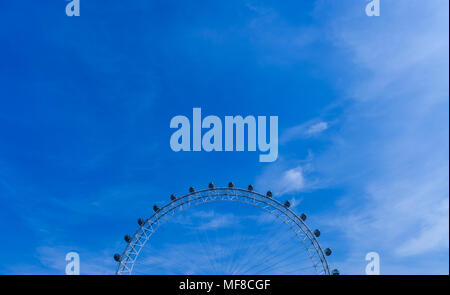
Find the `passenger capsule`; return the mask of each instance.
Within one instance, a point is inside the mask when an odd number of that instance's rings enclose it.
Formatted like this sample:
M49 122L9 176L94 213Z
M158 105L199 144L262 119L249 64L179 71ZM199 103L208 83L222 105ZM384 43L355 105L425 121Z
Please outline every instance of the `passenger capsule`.
M118 254L114 254L114 259L116 262L120 262L121 260L121 256Z
M316 229L315 231L314 229L314 235L317 237L319 237L321 233L320 230Z
M234 186L235 185L231 182L229 182L228 185L229 188L233 188Z
M324 252L326 256L330 256L332 253L331 249L330 248L326 248Z
M154 211L157 212L161 209L156 205L154 205L153 208Z
M303 221L305 221L307 218L306 214L302 213L300 217L302 220Z
M254 191L252 190L254 189L252 185L250 184L248 187L249 192L250 191Z
M177 199L175 195L173 193L170 197L171 200L174 201Z
M190 187L189 190L190 193L194 193L195 191L196 190L192 187Z
M140 226L144 225L145 221L141 218L139 218L137 222L138 222L139 226Z
M340 275L339 270L338 269L334 269L332 272L332 275Z
M129 235L125 235L124 238L124 240L128 243L132 242L131 241L131 237Z
M285 207L288 208L289 208L291 204L290 203L289 201L286 201L284 204Z
M268 191L266 194L267 197L272 198L272 196L273 196L271 191Z
M210 182L208 187L210 188L208 189L214 189L214 185L213 182Z

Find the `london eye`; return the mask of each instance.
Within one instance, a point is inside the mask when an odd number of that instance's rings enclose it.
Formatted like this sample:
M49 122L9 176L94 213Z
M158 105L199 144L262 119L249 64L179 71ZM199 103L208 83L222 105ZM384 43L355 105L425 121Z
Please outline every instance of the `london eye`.
M255 191L251 184L245 189L235 187L231 181L226 187L216 187L211 182L207 189L197 190L190 186L189 193L181 196L171 195L168 202L162 206L154 205L152 209L153 212L149 218L138 218L138 228L133 235L125 235L126 246L122 254L115 254L114 259L117 263L116 275L131 274L142 274L136 270L136 266L145 262L142 253L151 243L162 225L168 223L182 212L193 210L201 205L216 203L224 203L235 204L231 208L241 204L255 208L269 214L289 231L292 235L288 237L293 246L291 251L286 253L285 258L274 259L266 257L254 265L276 264L281 268L289 260L295 260L294 255L302 255L305 259L301 268L291 270L295 274L302 274L304 268L309 270L307 274L328 275L336 275L340 272L336 269L331 270L326 258L332 254L331 248L324 248L319 244L320 229L311 230L306 223L307 216L303 213L297 214L292 207L290 201L281 202L275 199L271 191L262 194ZM250 274L270 273L270 265L266 267L254 268L249 268L245 271ZM281 244L286 244L273 234L270 235ZM256 253L254 257L264 257ZM271 256L282 256L276 253ZM243 271L241 267L239 274Z

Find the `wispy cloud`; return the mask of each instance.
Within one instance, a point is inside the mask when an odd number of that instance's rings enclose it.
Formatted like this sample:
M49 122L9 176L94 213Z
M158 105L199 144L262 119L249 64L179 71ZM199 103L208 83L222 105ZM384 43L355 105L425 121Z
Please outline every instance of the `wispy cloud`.
M236 215L232 213L221 213L214 210L192 210L194 211L189 211L182 215L178 215L173 218L172 222L176 223L180 225L189 227L192 230L198 230L202 231L207 230L218 230L216 229L231 227L239 225L241 217Z
M283 227L280 221L275 220L270 223L260 224L260 227L264 229L256 233L249 227L238 232L228 233L223 232L214 239L210 236L198 236L196 242L189 241L170 243L156 247L149 246L141 255L140 262L135 268L137 274L155 274L159 273L180 274L297 274L305 273L310 274L314 273L311 261L302 247L301 241L295 238L293 232L287 227Z
M311 164L312 157L311 153L306 160L297 161L289 161L282 158L275 163L269 166L259 175L255 181L256 186L260 190L271 190L276 196L280 196L288 194L293 194L312 189L318 186L317 180L310 175L313 171L313 168Z
M238 223L239 223L239 218L237 217L233 214L218 214L216 213L209 217L207 221L200 224L197 228L199 230L215 230L221 228L229 227Z
M425 253L429 251L449 248L448 247L449 225L448 215L449 209L449 199L443 200L435 206L433 212L429 212L426 216L423 216L424 220L422 225L417 234L407 240L396 249L396 254L407 257Z
M341 11L342 18L333 21L330 27L336 46L351 53L352 61L358 70L368 72L365 76L354 81L345 96L354 98L353 104L339 120L341 132L329 150L318 156L314 166L327 178L348 188L348 193L338 201L336 210L321 221L333 220L333 224L348 236L351 253L347 261L354 261L357 256L362 258L365 252L376 250L381 253L385 271L394 270L403 273L425 273L448 272L448 260L442 259L440 254L448 252L449 225L448 220L448 164L448 2L442 1L383 2L384 15L375 22L366 20L365 25L356 26L344 16L355 12L351 6L348 11Z
M328 123L326 122L320 122L311 126L310 126L308 130L306 130L306 134L311 135L320 133L328 129Z
M9 274L25 275L42 275L46 274L59 275L65 275L65 271L67 263L65 259L67 253L74 251L80 255L80 274L85 275L91 274L96 275L110 275L114 274L116 265L114 261L111 259L112 251L104 249L96 252L92 252L82 249L78 249L76 252L71 246L53 246L43 245L35 249L35 259L40 263L39 267L35 265L23 265L21 264L8 266L7 269Z
M293 140L309 138L320 134L329 128L329 123L324 121L318 120L313 120L290 128L285 131L280 137L280 144L285 144Z
M281 195L290 192L296 192L301 191L304 187L304 179L302 167L299 166L288 170L284 172L279 181L277 190L279 190Z

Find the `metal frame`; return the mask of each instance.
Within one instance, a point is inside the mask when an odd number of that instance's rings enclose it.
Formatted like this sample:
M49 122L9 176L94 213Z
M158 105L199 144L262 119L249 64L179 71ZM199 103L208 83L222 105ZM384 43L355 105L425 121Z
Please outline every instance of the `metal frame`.
M312 262L317 274L330 275L330 271L326 256L316 237L303 220L294 212L286 206L270 197L250 190L230 187L226 188L212 188L193 192L173 200L160 208L150 217L139 228L134 234L120 258L119 264L116 271L117 275L126 274L132 274L134 265L142 249L150 238L155 232L159 226L177 213L190 208L190 207L211 202L222 201L228 201L245 203L262 209L277 217L291 229L304 246L308 255Z

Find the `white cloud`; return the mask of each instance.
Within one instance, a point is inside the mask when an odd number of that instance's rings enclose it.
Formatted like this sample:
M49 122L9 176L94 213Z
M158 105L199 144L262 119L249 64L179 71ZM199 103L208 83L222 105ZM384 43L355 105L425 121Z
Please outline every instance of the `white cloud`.
M320 122L318 123L313 125L309 127L309 128L306 132L306 134L311 135L323 132L324 131L328 128L328 123L326 122Z
M281 162L270 166L259 176L255 182L257 187L263 190L270 190L274 193L275 197L280 196L287 194L300 192L305 189L306 185L306 181L304 175L304 167L300 165L296 166L292 168L286 168Z
M350 193L340 199L335 210L320 220L338 228L346 235L350 246L348 261L362 258L365 251L381 251L384 269L391 269L398 273L435 273L443 270L448 273L448 260L442 259L440 253L448 253L449 226L448 221L449 176L448 139L448 1L395 1L383 3L384 15L375 20L364 17L353 22L356 9L352 6L330 25L333 39L337 47L351 54L354 70L365 73L349 84L347 96L354 98L353 103L339 120L341 124L339 137L334 139L332 147L322 155L316 155L315 167L325 178L329 178L337 185L346 185Z
M187 214L174 216L171 220L171 222L190 227L191 229L200 230L215 230L220 228L224 228L231 227L239 225L241 217L236 215L232 213L220 213L213 210L195 210L193 211L188 211Z
M290 128L284 131L280 137L280 143L285 144L293 140L309 138L320 134L329 128L329 123L324 121L313 120Z
M282 194L290 192L296 192L301 191L304 187L304 179L302 169L302 167L295 167L297 168L290 169L284 172L282 176L278 185L281 193Z
M209 216L208 216L207 220L200 224L197 228L199 230L215 230L220 228L224 228L237 225L239 222L239 218L233 214L221 214L215 213Z
M137 274L212 274L296 274L301 273L310 274L314 273L311 261L303 247L300 240L296 239L291 229L275 218L271 223L259 224L259 231L254 232L254 228L248 227L232 232L222 232L214 237L203 235L198 236L193 240L187 240L173 241L157 247L152 244L142 251L139 257L139 262L134 269Z
M424 218L424 222L418 230L417 234L413 236L399 246L396 250L396 254L403 256L412 256L434 250L439 248L444 249L448 248L449 226L448 214L449 208L449 201L447 198L440 203L436 204L432 213ZM423 210L419 210L420 213Z
M115 271L116 264L111 257L112 253L111 249L105 250L104 249L95 253L82 250L75 251L80 255L80 270L81 274L112 275ZM62 246L41 246L36 249L37 254L37 258L46 269L44 273L51 274L65 274L65 270L67 263L65 259L67 253L74 251L72 247ZM22 274L41 274L42 270L30 270L32 271L25 270L19 273Z

